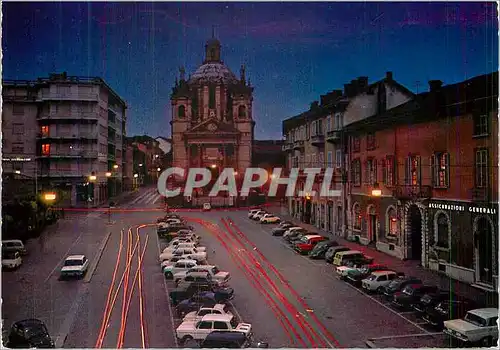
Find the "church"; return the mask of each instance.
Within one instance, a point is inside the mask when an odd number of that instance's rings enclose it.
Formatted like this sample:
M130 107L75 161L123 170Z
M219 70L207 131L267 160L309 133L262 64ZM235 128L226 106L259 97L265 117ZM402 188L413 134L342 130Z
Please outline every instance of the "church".
M180 76L175 82L171 96L172 117L171 124L172 146L173 155L172 166L187 169L205 167L211 170L214 180L223 168L234 168L237 174L243 174L246 168L251 166L255 123L252 118L253 88L245 76L245 66L241 66L239 80L221 60L221 43L213 37L205 44L205 58L202 64L186 80L184 68L180 68Z

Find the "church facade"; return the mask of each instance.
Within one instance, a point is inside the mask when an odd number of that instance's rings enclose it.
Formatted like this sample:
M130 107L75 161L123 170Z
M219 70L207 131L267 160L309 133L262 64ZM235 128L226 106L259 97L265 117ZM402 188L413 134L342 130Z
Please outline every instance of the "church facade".
M173 166L186 169L204 167L210 169L215 177L225 168L233 168L239 174L243 174L246 168L251 166L255 123L252 118L253 88L245 76L245 66L241 66L239 80L221 60L221 44L217 39L213 38L207 41L205 48L205 58L201 66L186 79L184 68L180 68L180 77L176 81L171 96L172 119L171 124L172 146L173 156L172 160Z

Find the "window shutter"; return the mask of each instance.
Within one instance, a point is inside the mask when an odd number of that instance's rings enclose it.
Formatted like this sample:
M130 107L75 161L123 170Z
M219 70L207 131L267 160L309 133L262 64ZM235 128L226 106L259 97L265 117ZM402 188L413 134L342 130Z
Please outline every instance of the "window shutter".
M419 156L416 157L417 163L417 185L420 186L421 184L421 157Z
M386 159L382 159L382 181L386 186L387 184L387 163L386 165L387 160Z
M375 157L372 161L373 173L373 180L374 182L378 182L378 173L377 160Z
M430 166L431 182L431 186L436 186L437 179L436 162L436 156L434 153L430 158Z
M406 157L405 160L405 184L408 185L411 183L410 178L410 173L411 175L410 168L410 157Z
M444 155L445 159L445 170L446 168L445 177L445 181L446 181L445 185L447 188L450 187L450 174L451 170L450 163L450 155L449 153L445 153Z
M364 182L367 183L369 182L369 176L370 176L369 172L368 161L365 161L364 164Z

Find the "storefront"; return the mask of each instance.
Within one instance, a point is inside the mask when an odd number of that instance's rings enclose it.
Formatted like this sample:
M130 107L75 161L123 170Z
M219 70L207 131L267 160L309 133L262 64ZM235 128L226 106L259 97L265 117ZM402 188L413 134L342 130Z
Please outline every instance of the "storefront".
M446 274L453 278L487 289L496 289L498 281L498 204L490 204L431 200L428 204L427 243L427 254L429 268Z

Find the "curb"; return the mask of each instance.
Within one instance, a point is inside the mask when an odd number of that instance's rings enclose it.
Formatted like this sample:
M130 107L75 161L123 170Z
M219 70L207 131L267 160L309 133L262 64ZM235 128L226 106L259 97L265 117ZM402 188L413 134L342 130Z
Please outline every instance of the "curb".
M368 348L374 348L378 347L374 344L374 342L370 340L366 340L365 343Z
M88 283L90 282L99 262L102 256L104 250L111 235L111 232L108 232L106 236L104 237L103 241L100 246L96 257L92 263L92 265L83 281L84 283Z

